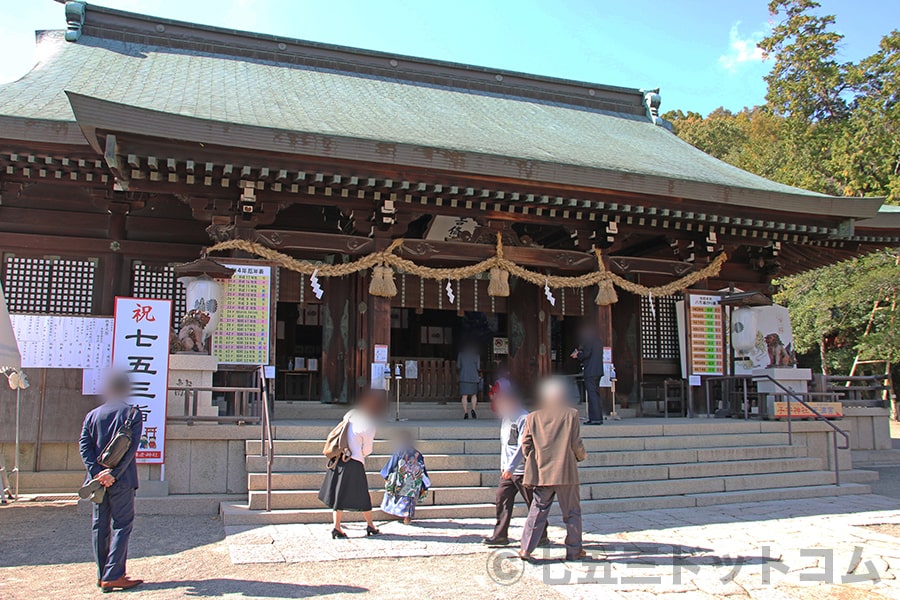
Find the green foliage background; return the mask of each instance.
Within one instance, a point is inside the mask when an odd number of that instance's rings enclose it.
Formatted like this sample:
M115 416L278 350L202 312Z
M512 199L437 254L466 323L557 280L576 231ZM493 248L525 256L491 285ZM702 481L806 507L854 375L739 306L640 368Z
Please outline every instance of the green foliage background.
M820 5L812 0L775 0L768 4L775 23L767 37L758 44L773 67L766 77L768 88L765 104L734 113L721 107L705 117L694 112L671 111L664 114L678 136L719 159L775 181L832 195L885 197L888 204L900 204L900 31L894 30L884 36L876 53L856 63L840 61L838 52L843 36L835 30L836 16L821 13ZM887 359L900 364L900 321L890 309L900 285L899 251L886 249L878 253L780 280L777 300L790 308L797 352L803 353L802 363L834 373L847 373L858 350L864 358ZM890 308L877 312L869 334L864 336L875 300Z

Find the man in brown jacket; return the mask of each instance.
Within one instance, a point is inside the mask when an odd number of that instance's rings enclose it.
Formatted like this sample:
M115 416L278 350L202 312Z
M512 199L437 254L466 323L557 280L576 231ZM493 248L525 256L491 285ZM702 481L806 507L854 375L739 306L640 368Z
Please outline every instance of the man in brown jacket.
M578 411L568 403L569 387L565 380L554 378L544 382L540 389L540 409L527 416L522 444L525 461L524 485L533 488L534 496L522 535L520 557L528 560L538 544L540 533L545 530L550 509L554 498L558 498L567 531L565 542L567 560L573 560L586 557L582 544L582 525L579 482L576 464L588 457L580 435L580 420Z

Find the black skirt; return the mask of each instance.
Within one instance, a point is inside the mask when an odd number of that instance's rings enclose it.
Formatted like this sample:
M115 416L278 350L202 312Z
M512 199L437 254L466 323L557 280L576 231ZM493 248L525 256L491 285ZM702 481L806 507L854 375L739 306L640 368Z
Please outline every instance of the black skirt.
M318 497L325 505L334 510L351 511L371 511L372 507L364 465L357 460L351 459L346 462L339 462L334 469L327 470L325 478L319 493Z

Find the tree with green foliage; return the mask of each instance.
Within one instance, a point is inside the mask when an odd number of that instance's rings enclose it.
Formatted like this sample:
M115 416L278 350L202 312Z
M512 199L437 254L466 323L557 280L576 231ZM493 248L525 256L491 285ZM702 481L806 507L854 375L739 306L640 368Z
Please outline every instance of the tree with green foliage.
M900 363L900 317L896 304L900 287L900 253L886 250L779 280L780 290L775 299L790 308L795 349L802 354L808 354L807 365L821 368L823 372L847 373L857 353L863 360L887 360L893 363ZM876 300L883 309L875 313L871 328L869 323Z
M884 36L876 53L855 63L839 60L842 35L835 30L836 16L820 13L820 5L813 0L773 0L768 5L775 22L768 36L758 44L773 67L767 77L766 104L734 113L720 107L705 117L693 112L672 111L665 114L678 136L715 157L746 170L785 184L834 195L886 197L888 204L900 204L900 31L895 30ZM857 354L863 359L888 360L894 364L895 382L900 358L900 320L895 315L900 276L897 251L887 250L776 281L780 288L777 299L791 310L795 346L809 366L820 367L824 372L847 373ZM869 327L875 300L889 309L877 311Z

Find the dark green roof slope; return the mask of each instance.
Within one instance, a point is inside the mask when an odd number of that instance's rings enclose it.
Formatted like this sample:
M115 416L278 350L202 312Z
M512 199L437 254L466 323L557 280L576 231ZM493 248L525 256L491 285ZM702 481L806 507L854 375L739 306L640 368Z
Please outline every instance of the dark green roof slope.
M770 181L717 160L684 142L643 114L641 91L591 85L371 53L185 24L89 6L83 34L77 42L66 42L62 30L40 33L37 65L20 80L0 86L0 117L65 123L75 121L65 91L122 104L201 119L305 133L385 142L613 171L834 202L832 198ZM840 199L848 204L847 215L875 213L878 201ZM414 65L415 75L404 76L403 64ZM399 66L396 76L386 76L392 66Z

